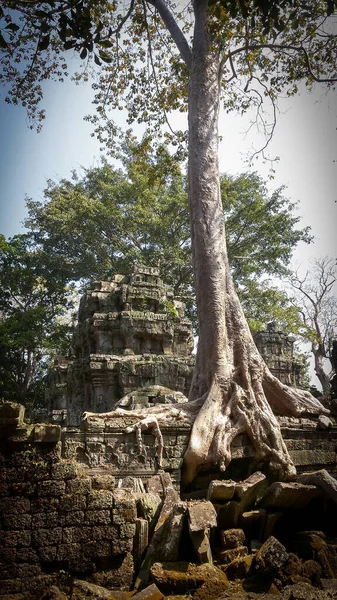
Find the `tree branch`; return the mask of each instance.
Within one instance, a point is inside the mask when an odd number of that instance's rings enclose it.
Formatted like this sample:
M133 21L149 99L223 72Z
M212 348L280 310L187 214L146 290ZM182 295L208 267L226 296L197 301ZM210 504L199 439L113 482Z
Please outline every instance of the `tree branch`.
M165 25L172 37L176 45L185 64L189 71L191 70L192 62L192 55L190 47L183 33L179 27L172 13L171 13L164 0L146 0L147 3L151 5L157 10L161 17Z

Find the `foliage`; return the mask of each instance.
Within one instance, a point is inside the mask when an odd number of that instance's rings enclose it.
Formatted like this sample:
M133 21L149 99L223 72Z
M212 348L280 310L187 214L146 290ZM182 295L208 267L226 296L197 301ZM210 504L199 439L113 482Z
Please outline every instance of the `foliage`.
M193 8L190 2L174 4L171 0L131 0L128 6L117 0L111 2L83 0L52 0L36 3L2 0L0 9L1 29L0 46L3 54L0 80L7 91L6 102L25 105L33 125L40 126L45 113L39 107L43 92L43 81L50 78L63 80L71 70L66 60L66 51L75 50L83 61L83 68L74 78L87 80L92 68L102 67L94 81L96 115L91 117L96 133L104 145L116 152L118 128L114 119L114 110L126 108L128 112L128 124L143 122L149 134L158 135L161 125L166 125L165 134L167 140L180 147L185 138L185 132L175 131L167 117L173 110L186 111L188 71L191 63L190 37L193 30ZM297 92L299 83L304 79L309 88L319 81L331 86L336 79L336 39L333 23L335 0L325 0L309 3L303 0L210 0L209 5L210 27L214 48L221 60L222 96L225 109L241 113L255 107L257 125L263 129L268 142L274 130L276 116L277 98L280 94L292 95ZM274 119L265 118L263 103L271 105Z
M43 377L46 371L50 352L63 351L69 338L69 325L61 322L60 317L70 306L69 291L62 286L55 276L55 271L49 268L45 255L39 251L31 248L28 236L19 235L6 242L4 236L0 236L0 281L2 292L0 300L0 395L9 400L20 402L30 409L43 402Z
M50 182L45 193L45 203L28 200L29 217L25 224L33 235L38 248L61 263L68 281L75 280L86 282L93 278L106 278L118 272L129 273L133 263L138 262L160 267L163 277L187 303L190 317L195 321L192 267L186 180L180 169L163 147L159 147L154 155L138 148L130 148L124 156L124 170L115 168L104 162L101 167L85 171L81 179L75 173L72 181ZM262 329L268 320L275 320L289 331L296 331L299 325L298 312L289 304L285 293L273 286L266 278L284 276L293 251L298 242L311 240L308 228L298 229L299 218L295 213L296 205L288 201L284 195L284 188L280 188L270 194L261 178L255 173L245 173L235 177L223 175L221 179L221 191L227 227L228 254L234 278L252 330Z

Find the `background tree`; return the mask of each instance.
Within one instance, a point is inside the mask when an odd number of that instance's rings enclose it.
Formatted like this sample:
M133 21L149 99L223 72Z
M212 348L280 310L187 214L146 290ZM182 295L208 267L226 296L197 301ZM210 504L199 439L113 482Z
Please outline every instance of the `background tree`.
M44 203L28 200L29 216L25 223L37 246L51 258L56 257L63 262L68 281L75 280L85 284L92 278L105 278L119 272L128 273L134 261L161 267L165 280L174 287L175 294L184 298L195 327L197 327L193 283L191 247L186 178L164 148L160 146L153 157L150 149L146 154L143 147L138 155L139 145L124 157L124 169L114 168L106 162L100 167L86 171L81 178L74 174L73 181L49 182ZM284 197L284 187L270 194L261 178L255 173L245 173L238 176L222 175L220 179L222 204L227 225L226 232L231 271L252 332L262 329L268 321L275 320L288 331L295 333L300 323L297 313L284 292L272 285L268 278L285 277L292 253L297 243L311 241L308 228L298 229L299 217L295 213L296 205Z
M36 68L39 75L39 57L42 51L52 51L62 39L65 47L79 49L84 59L90 51L96 61L105 60L109 65L98 82L97 102L100 116L106 117L107 128L97 130L103 141L117 131L107 109L128 108L130 122L143 121L151 133L167 120L167 110L188 110L188 182L193 266L199 329L199 342L189 403L184 406L183 413L192 426L190 441L184 459L184 481L191 482L198 468L216 463L223 471L231 460L231 442L239 433L246 432L253 442L257 462L267 462L271 469L286 477L294 476L295 471L273 412L285 415L318 414L324 410L323 406L307 393L289 389L272 376L256 350L231 278L225 240L218 165L219 141L218 123L221 99L227 110L244 111L254 104L261 118L264 100L268 98L274 111L278 95L296 93L299 81L332 83L336 78L336 37L327 15L332 13L334 5L321 1L309 5L299 0L267 2L267 11L263 10L264 2L247 2L195 0L176 10L169 0L132 0L127 11L113 3L80 3L80 12L74 10L68 15L62 3L43 4L41 13L37 14L35 3L20 11L26 27L38 27L36 20L42 25L28 76ZM149 425L148 417L157 428L155 419L176 418L176 409L167 407L150 414L139 427ZM20 33L13 32L12 49L20 46ZM182 136L173 132L169 139L178 143ZM16 100L22 100L22 85L16 89ZM266 126L267 139L275 129L273 122L270 129ZM97 53L95 44L106 49Z
M1 288L0 307L0 397L25 404L29 411L43 404L44 400L43 378L46 373L50 354L64 351L69 341L70 326L66 323L62 323L61 317L71 306L71 298L64 286L60 285L60 278L55 276L54 268L48 269L48 257L41 256L41 252L30 248L28 237L22 234L7 242L4 237L0 235L0 284Z
M291 280L292 287L297 293L296 301L300 308L300 315L302 319L302 337L311 344L311 352L314 358L314 369L325 395L330 394L330 383L333 372L333 363L332 359L333 343L337 335L337 302L335 286L337 279L337 267L336 260L328 257L314 259L312 270L301 277L298 272L293 273Z

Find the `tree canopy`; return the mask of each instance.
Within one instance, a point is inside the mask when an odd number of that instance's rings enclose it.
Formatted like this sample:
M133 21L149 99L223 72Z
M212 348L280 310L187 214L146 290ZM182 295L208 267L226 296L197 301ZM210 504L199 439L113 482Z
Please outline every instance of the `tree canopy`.
M85 282L94 278L106 278L118 272L129 273L133 263L137 262L160 267L164 278L185 301L195 325L195 314L191 246L186 177L176 163L172 163L167 152L161 147L155 157L140 155L128 156L125 160L125 170L116 168L105 162L99 167L85 171L81 178L75 173L72 181L49 182L44 202L27 201L29 216L25 223L37 247L52 259L63 264L63 275L70 281L75 280ZM298 229L299 217L296 213L296 204L288 200L282 187L270 194L258 173L244 173L237 176L221 175L221 194L225 220L229 259L233 276L252 331L263 328L268 320L276 320L289 331L295 332L299 314L287 301L286 294L271 284L268 277L285 277L293 250L299 242L311 242L309 228Z
M72 300L69 288L61 284L60 270L55 278L55 263L52 267L48 256L35 248L32 248L28 236L22 235L7 241L0 235L0 285L2 291L0 301L0 395L9 400L22 402L29 410L44 403L43 378L48 367L48 361L52 352L65 350L69 336L70 327L67 320L62 321L62 315L71 308Z

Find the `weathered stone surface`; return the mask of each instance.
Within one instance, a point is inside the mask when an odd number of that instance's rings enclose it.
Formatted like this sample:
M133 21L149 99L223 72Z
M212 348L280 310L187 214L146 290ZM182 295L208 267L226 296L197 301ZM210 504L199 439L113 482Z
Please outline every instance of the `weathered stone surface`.
M322 569L322 576L325 578L337 578L337 545L327 544L319 550L318 549L316 557Z
M217 516L218 527L224 530L232 528L237 526L240 515L242 511L241 503L232 500L222 505L215 505Z
M61 427L57 425L47 424L43 424L41 425L35 425L34 430L34 442L43 443L55 443L59 441L61 437Z
M285 547L275 538L272 535L261 547L256 554L255 559L255 563L257 570L262 571L265 573L272 572L282 568L288 559L289 557Z
M259 493L262 491L266 484L266 476L262 473L258 471L254 473L249 477L245 480L237 484L235 490L235 498L239 499L242 508L242 512L253 505Z
M90 583L86 581L79 580L75 580L74 582L72 594L72 600L83 600L83 598L87 598L89 600L114 600L113 592L107 589L97 585Z
M134 560L131 552L126 553L128 554L117 556L113 559L113 567L103 571L97 571L90 576L90 582L108 589L112 590L117 587L119 591L123 591L124 599L129 598L135 594L135 592L127 594L126 592L129 590L132 585L134 577ZM116 598L120 597L117 592L113 591L113 598ZM108 563L111 567L111 558Z
M148 545L149 539L149 524L147 520L142 518L137 518L135 523L136 527L135 537L134 540L133 547L135 559L138 565L144 556L146 550Z
M260 502L263 507L274 510L294 508L298 509L307 505L311 500L319 495L319 492L315 486L309 485L305 485L295 482L285 483L287 482L275 482L267 489Z
M90 478L91 483L94 490L108 490L113 491L115 487L116 480L114 476L106 474L100 474Z
M0 426L17 426L22 424L24 419L25 409L23 405L12 402L6 401L2 398L0 400Z
M147 587L141 591L135 594L133 597L134 600L162 600L164 597L160 590L159 590L155 584L151 584L151 585Z
M324 415L319 415L318 419L317 420L317 425L319 429L325 430L332 426L332 422L328 416Z
M179 496L173 487L168 487L166 491L166 495L153 535L142 564L136 581L135 588L138 589L148 583L149 573L152 564L157 560L165 560L166 556L178 558L178 548L183 526L183 518L186 511L186 504L179 500Z
M331 591L318 589L312 586L308 583L301 582L293 585L286 586L283 591L282 596L285 600L332 600L332 598L336 598L336 596L331 594Z
M293 551L301 557L305 559L315 559L318 551L322 548L326 546L326 537L323 532L313 531L308 531L306 532L299 532L294 535L291 541L291 547Z
M329 591L329 590L333 591L337 598L337 579L320 578L320 583L321 585L323 590L325 590Z
M165 563L155 563L151 568L151 578L165 595L171 593L173 589L177 594L186 593L201 587L206 582L212 581L219 582L223 582L227 584L227 577L221 570L214 566L209 564L196 565L191 563L183 562L169 562Z
M302 474L297 479L298 483L309 485L313 485L318 487L323 490L326 495L337 503L337 480L333 477L324 469L314 472Z
M317 561L313 560L306 560L301 566L301 572L303 576L311 580L311 581L314 585L318 585L320 582L321 577L322 569L320 565Z
M207 499L215 502L220 501L227 501L232 499L235 491L236 482L232 480L212 480L209 486L207 495Z
M233 528L229 529L220 531L220 539L222 547L225 550L233 549L234 548L238 548L239 546L243 546L245 539L245 534L243 530L238 528Z
M151 492L151 493L144 494L140 495L137 499L137 509L139 516L147 520L151 529L153 528L157 519L159 515L162 503L162 499L158 493Z
M192 543L194 549L198 560L202 563L213 563L211 546L210 545L210 538L209 531L207 528L206 530L196 531L190 531L190 536Z
M54 586L51 586L43 595L40 600L67 600L67 596L64 592L60 591L58 587Z
M229 580L242 579L246 577L251 573L254 557L251 553L250 555L241 556L234 559L229 564L222 567L224 570Z
M212 503L208 501L200 501L202 502L189 503L188 507L189 523L189 528L191 532L201 531L207 529L217 526L217 516L216 512Z
M226 565L230 564L233 560L237 558L246 556L248 554L248 550L246 546L240 546L231 549L223 550L219 552L218 553L218 558L220 563L224 565Z
M149 493L153 493L161 495L165 495L166 489L172 485L172 481L169 473L162 472L159 474L157 474L150 477L147 483L147 489Z

